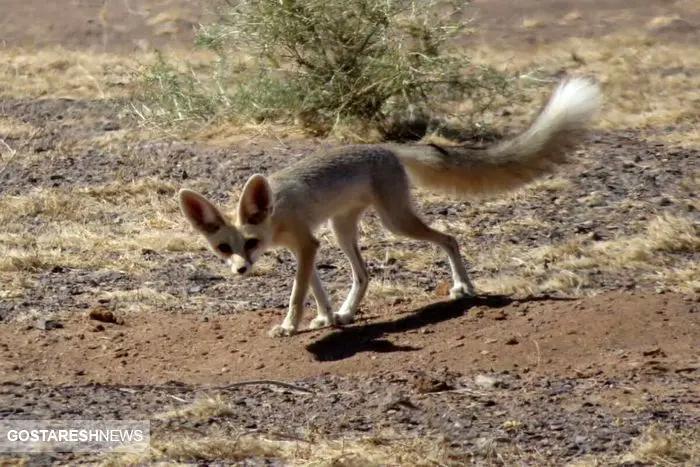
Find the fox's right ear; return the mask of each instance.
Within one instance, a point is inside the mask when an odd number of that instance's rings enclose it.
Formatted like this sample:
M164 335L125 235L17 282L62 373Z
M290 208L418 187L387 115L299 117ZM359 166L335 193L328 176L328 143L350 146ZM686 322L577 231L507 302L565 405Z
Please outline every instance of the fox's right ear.
M202 195L194 191L186 189L182 189L179 193L180 208L185 216L196 230L204 234L213 234L226 224L224 217L216 207Z

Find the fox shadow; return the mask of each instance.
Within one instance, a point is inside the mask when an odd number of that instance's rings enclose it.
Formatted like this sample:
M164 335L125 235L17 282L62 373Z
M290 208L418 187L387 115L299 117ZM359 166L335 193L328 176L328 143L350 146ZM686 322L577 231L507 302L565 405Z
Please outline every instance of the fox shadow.
M376 352L383 353L388 352L421 350L417 347L396 345L386 339L387 335L419 329L431 324L435 324L465 315L473 307L484 306L494 309L502 308L517 300L511 297L502 295L482 295L435 303L419 308L409 314L398 319L367 323L362 323L340 328L307 345L306 349L312 354L317 361L336 361L345 359L362 352ZM550 297L532 297L525 299L516 299L521 302L549 300L569 300L567 299L554 299Z

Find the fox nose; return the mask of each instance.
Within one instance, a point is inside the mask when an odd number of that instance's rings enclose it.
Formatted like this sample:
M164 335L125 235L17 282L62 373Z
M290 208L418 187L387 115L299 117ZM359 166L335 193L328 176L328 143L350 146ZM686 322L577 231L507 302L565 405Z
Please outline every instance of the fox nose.
M244 274L247 270L247 266L242 266L238 268L237 271L240 274Z

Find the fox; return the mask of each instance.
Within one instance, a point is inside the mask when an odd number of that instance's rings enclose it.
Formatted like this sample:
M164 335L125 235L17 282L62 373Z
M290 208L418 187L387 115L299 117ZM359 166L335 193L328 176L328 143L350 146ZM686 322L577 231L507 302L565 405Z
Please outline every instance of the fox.
M479 197L516 189L553 171L569 160L572 152L582 143L589 124L601 107L602 94L597 83L590 78L576 77L561 81L529 127L515 137L484 146L386 143L345 146L308 155L292 165L268 176L254 174L245 183L233 216L229 217L202 194L185 188L179 191L179 205L184 216L196 231L203 235L214 254L219 257L239 276L249 275L263 253L274 248L286 248L292 252L297 264L287 313L283 321L268 332L271 337L290 336L298 332L309 287L315 300L317 313L310 323L309 329L352 323L368 288L369 275L358 245L358 224L364 212L371 208L376 212L384 227L395 234L435 244L447 255L452 276L451 299L476 295L455 237L429 227L415 212L410 189L415 186L463 197ZM348 295L338 310L334 312L315 265L315 258L320 245L313 233L325 222L329 222L338 244L350 263L352 282Z

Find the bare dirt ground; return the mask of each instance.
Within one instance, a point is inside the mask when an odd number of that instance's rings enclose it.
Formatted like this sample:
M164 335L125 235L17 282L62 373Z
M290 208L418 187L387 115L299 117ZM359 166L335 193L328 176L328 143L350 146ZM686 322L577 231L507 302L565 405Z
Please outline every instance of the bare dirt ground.
M698 208L699 98L700 65L691 53L700 38L700 9L691 1L655 1L636 7L614 0L518 2L474 1L479 32L464 41L487 58L537 66L547 77L578 71L599 75L610 99L601 124L566 171L521 192L488 202L456 201L423 193L418 198L420 210L432 224L455 233L470 260L481 297L445 302L449 276L445 259L437 250L386 235L371 214L364 223L362 246L374 282L358 323L351 326L303 333L288 339L270 339L266 331L283 317L294 265L287 253L269 253L257 275L238 284L191 233L178 214L173 195L182 185L196 188L229 205L247 176L283 167L320 146L337 144L268 130L209 129L184 136L158 133L140 127L125 111L130 76L137 63L123 53L159 46L185 48L202 13L188 2L5 2L0 27L3 59L0 87L0 418L102 418L151 419L154 439L152 451L140 457L52 454L0 458L0 462L58 463L237 462L246 465L320 464L325 465L610 465L699 465L700 332ZM319 271L337 303L349 285L349 267L325 230ZM536 99L506 109L499 118L507 133L538 106ZM89 314L112 312L117 323L90 319ZM252 380L273 380L254 385L230 386Z

